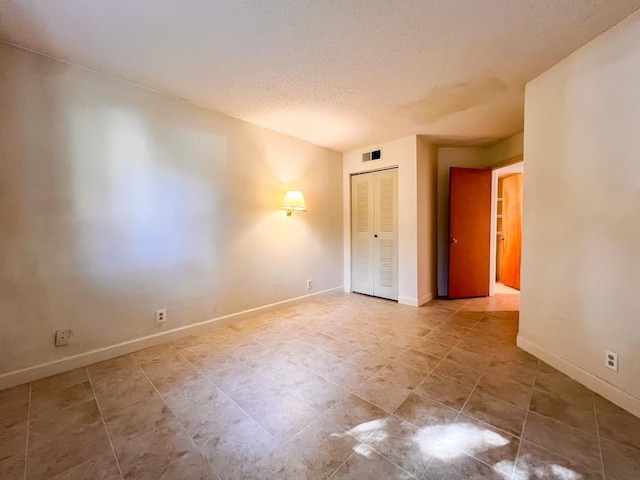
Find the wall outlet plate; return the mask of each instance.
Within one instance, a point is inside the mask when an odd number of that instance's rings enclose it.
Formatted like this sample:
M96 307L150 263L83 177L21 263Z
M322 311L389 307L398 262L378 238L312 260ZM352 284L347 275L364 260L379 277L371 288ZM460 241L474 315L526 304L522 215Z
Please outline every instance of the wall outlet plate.
M605 365L610 369L617 372L618 370L618 354L615 352L606 349L605 353L606 357L605 358Z
M71 329L60 329L62 330L57 330L55 334L55 345L56 347L69 345L68 344L69 338L71 333Z
M165 323L167 318L167 313L166 309L158 309L160 310L156 310L156 321L158 324L163 323Z
M308 279L307 282L307 289L309 289L309 290L313 288L313 283L312 279Z

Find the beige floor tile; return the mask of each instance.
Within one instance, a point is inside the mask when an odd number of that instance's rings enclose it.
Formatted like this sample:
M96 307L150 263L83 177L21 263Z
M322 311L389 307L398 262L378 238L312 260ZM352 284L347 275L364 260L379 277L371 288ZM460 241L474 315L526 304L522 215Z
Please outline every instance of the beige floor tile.
M443 438L443 444L463 452L483 462L498 471L509 476L511 475L520 443L520 439L488 424L477 420L463 414L459 416L447 431L446 437Z
M388 415L384 410L351 393L344 399L337 403L323 415L333 421L352 435L358 439L361 440L374 431L378 426Z
M177 460L164 467L153 480L174 480L178 479L191 480L217 480L216 476L202 455L198 452L191 452L181 457Z
M397 480L408 480L414 478L410 474L387 460L368 447L364 446L356 450L336 472L331 478L333 480L351 480L374 479Z
M140 370L134 358L130 355L125 355L105 361L90 365L86 368L92 382L94 382L104 377L124 376L128 372Z
M592 398L593 394L590 390L569 377L556 370L543 362L540 362L540 367L536 376L534 388L541 391L562 397L567 396L574 399L582 397L590 402Z
M109 452L111 447L98 410L95 400L91 400L37 419L30 424L29 439L29 447L27 457L27 479L46 479L64 472L81 464L99 455Z
M37 397L48 393L60 391L76 385L85 383L89 380L86 368L79 368L56 375L52 376L36 381L31 384L31 391L32 401L34 396Z
M432 400L414 393L409 396L393 413L395 415L423 430L428 434L441 439L445 434L448 427L455 419L459 415L457 411L436 402Z
M450 347L454 347L460 340L461 337L458 335L453 335L449 332L444 332L435 328L433 331L428 334L425 338L431 341L445 345Z
M514 480L565 480L571 478L582 480L602 480L602 472L590 470L576 464L565 458L525 441L523 441L517 459L513 477Z
M478 383L476 387L476 391L487 394L515 405L519 407L528 409L532 393L532 388L513 381L491 375L483 375Z
M182 357L177 354L172 354L147 361L139 361L140 366L146 375L160 393L164 394L173 390L178 389L201 377L197 369Z
M251 367L244 363L237 363L229 367L213 372L206 373L206 377L224 391L228 393L238 389L252 382L256 373Z
M440 359L434 356L429 355L423 352L409 349L396 359L398 362L407 365L420 371L424 374L428 374L440 363Z
M439 359L443 358L451 351L452 347L448 346L432 341L428 337L424 337L417 340L410 345L410 348L430 355Z
M50 480L118 480L122 478L115 458L110 448L109 451L92 458L69 470L54 477Z
M636 479L640 462L640 421L517 347L519 296L509 295L454 301L438 299L418 309L364 296L341 293L257 316L230 326L218 326L192 336L0 392L0 478L24 478L28 409L32 409L26 478L115 480L120 477L119 465L129 479L287 479L362 478L419 478L430 461L425 478L509 478L517 461L516 479L602 479L602 456L608 480ZM102 410L121 464L117 464L98 407ZM600 443L596 441L596 417Z
M0 477L4 480L24 480L25 470L25 461L24 456L14 456L0 462Z
M355 389L367 379L372 376L371 372L359 368L341 361L341 365L337 368L325 373L323 376L332 382L338 385L344 389L350 391Z
M587 468L593 470L601 469L600 447L597 436L566 424L535 413L531 411L528 416L523 436L524 440L551 451Z
M420 478L425 471L433 455L433 445L437 444L437 439L427 434L422 430L396 416L390 416L365 440L366 444L392 462L413 475Z
M495 427L517 436L521 435L527 410L480 392L476 390L472 393L462 411L467 415L494 426Z
M637 480L640 476L640 451L636 449L627 447L603 438L602 443L602 452L605 474L608 479L623 480Z
M183 389L172 391L164 397L168 406L181 422L196 444L201 445L214 436L218 431L222 431L231 425L245 420L248 416L240 407L214 385L204 379L199 382L195 382Z
M486 480L505 480L510 478L510 477L475 459L463 453L456 450L442 449L440 455L436 455L423 477L423 480L456 480L463 479Z
M120 467L125 478L139 479L146 478L157 478L160 472L168 465L195 449L182 426L166 404L161 399L157 398L146 403L135 406L107 420L107 426Z
M460 410L472 392L473 388L448 381L442 378L431 375L428 375L413 391L420 395L425 396L440 403L456 410Z
M545 416L591 433L596 433L595 409L593 400L590 402L580 398L559 397L554 395L539 391L534 389L530 406L530 410Z
M267 405L260 403L247 408L246 411L272 435L276 439L282 441L289 439L318 417L318 413L310 407L294 398L290 396L285 396L279 401L277 405Z
M481 375L481 372L470 368L459 365L458 364L444 359L432 372L432 375L466 386L474 387Z
M367 350L358 350L358 351L346 359L347 362L372 373L376 373L391 362L390 358L376 354Z
M485 373L520 383L528 387L532 386L535 380L536 374L536 370L528 367L523 367L519 365L502 363L498 364L492 364L493 360L485 370Z
M327 479L352 453L359 442L335 423L328 419L321 417L315 420L290 440L290 444L294 445L300 451L302 459L306 467L309 479Z
M411 391L400 386L387 381L379 376L375 375L366 381L353 391L353 393L388 412L392 412L397 407L408 397Z
M323 413L337 403L346 397L349 393L348 391L316 374L316 376L308 380L302 385L291 391L291 395L312 408L319 413Z
M105 419L113 417L134 405L144 403L157 396L156 389L138 365L131 359L133 363L121 369L117 368L112 368L101 369L94 372L89 368L91 380L100 409Z
M426 374L422 371L396 361L393 361L377 373L378 376L384 379L407 389L413 389L425 378Z
M93 390L90 382L87 380L84 382L64 388L47 391L41 391L36 394L32 393L31 408L31 418L35 418L58 411L94 398Z
M600 436L619 443L628 447L634 448L640 451L640 419L620 408L598 395L595 395L595 401L598 425Z
M30 384L26 384L0 391L0 428L8 428L26 421L28 416Z
M247 340L241 343L237 346L233 348L229 351L230 355L240 360L247 360L255 357L259 355L264 353L267 349L258 343Z
M292 451L279 443L254 420L250 418L233 425L227 430L212 438L201 447L203 454L216 474L223 480L246 479L286 478L287 473L293 479L302 477L306 470L300 459L293 458L289 468L286 454Z

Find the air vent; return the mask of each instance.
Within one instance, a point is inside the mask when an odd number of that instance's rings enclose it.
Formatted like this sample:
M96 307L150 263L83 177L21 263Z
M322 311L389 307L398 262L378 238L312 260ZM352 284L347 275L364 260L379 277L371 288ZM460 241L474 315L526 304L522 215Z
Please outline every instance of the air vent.
M362 162L376 161L382 159L381 150L373 150L375 151L367 152L362 154Z

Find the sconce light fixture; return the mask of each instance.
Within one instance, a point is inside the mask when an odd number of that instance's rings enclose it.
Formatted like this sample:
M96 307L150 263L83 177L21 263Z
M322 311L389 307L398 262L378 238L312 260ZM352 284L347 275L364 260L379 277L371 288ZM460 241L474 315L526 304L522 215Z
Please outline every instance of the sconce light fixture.
M285 210L287 216L291 216L292 212L295 211L307 212L307 210L304 198L302 192L298 191L288 191L285 196L284 202L281 208Z

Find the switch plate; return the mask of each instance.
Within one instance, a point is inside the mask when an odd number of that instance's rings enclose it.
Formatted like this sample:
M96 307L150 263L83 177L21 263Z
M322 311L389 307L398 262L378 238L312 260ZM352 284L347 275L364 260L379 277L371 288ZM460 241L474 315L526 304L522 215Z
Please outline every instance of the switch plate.
M71 329L64 329L56 331L55 338L55 345L56 347L69 345L68 344L69 338L71 333Z

